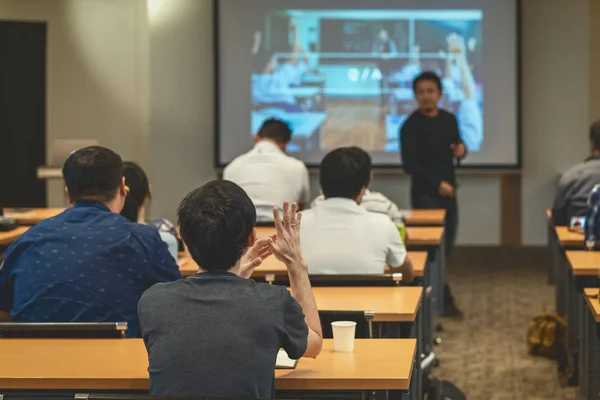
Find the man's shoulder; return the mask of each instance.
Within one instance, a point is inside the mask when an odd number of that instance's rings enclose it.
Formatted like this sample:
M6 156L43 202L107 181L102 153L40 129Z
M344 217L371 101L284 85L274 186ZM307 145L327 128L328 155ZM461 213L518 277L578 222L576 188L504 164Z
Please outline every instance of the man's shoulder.
M140 299L139 304L141 305L160 304L164 303L164 298L170 298L172 294L177 292L181 290L182 285L185 285L185 280L182 279L173 281L156 283L144 292Z
M584 175L600 175L600 160L592 160L588 161L584 161L570 167L567 171L563 173L560 179L561 184L565 185L583 178Z
M439 111L439 115L446 120L456 121L456 115L444 109L440 109Z

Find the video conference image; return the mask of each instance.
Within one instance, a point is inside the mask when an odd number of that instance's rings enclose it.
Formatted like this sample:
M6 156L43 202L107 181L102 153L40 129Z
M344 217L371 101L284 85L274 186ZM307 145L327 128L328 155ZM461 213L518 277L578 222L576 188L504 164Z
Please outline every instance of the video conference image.
M462 138L469 153L478 153L485 142L483 115L483 83L482 30L483 10L301 10L265 10L263 22L252 31L252 73L249 77L251 92L250 131L254 135L266 119L274 117L286 121L293 131L293 139L287 151L291 153L322 152L342 146L358 146L370 152L395 153L400 152L399 131L404 121L416 107L412 86L415 76L424 71L433 71L442 78L443 95L439 106L456 114Z

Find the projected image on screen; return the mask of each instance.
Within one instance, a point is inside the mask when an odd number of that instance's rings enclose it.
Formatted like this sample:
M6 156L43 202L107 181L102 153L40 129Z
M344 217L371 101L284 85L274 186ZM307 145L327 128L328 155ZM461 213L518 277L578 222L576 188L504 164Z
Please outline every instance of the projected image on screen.
M293 132L293 141L288 148L289 152L322 152L342 146L358 146L370 152L399 153L399 130L405 119L416 108L412 88L412 79L422 71L435 71L443 80L443 95L440 106L456 114L463 139L470 153L478 152L485 140L483 127L482 26L483 11L479 10L290 10L265 11L261 25L253 32L251 88L252 109L250 117L251 133L255 134L266 119L274 117L287 121Z

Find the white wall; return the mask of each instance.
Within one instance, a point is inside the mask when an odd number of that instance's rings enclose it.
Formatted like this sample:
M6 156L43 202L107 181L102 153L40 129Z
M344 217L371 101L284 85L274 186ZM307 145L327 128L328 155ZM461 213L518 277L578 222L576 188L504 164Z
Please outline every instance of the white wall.
M48 25L47 38L47 128L48 157L53 139L80 138L98 139L101 144L117 149L124 158L146 163L148 150L148 40L146 10L146 1L140 0L0 0L0 19L46 21ZM49 205L63 205L62 184L55 180L48 187Z
M173 218L177 204L185 193L216 176L213 164L214 103L212 0L148 0L149 17L146 21L144 0L0 0L0 18L49 21L48 74L48 139L74 137L99 138L102 144L113 147L125 157L137 159L147 166L154 188L153 214ZM588 87L594 76L589 67L591 58L599 56L600 49L591 46L589 27L591 0L523 0L523 50L522 54L523 110L523 140L522 235L525 244L545 244L544 210L551 204L556 176L586 156L591 93ZM497 175L460 175L460 226L458 240L460 244L498 244L500 240L500 187ZM408 182L405 176L385 173L377 176L372 188L386 193L402 207L409 207ZM62 197L55 184L48 195L53 205ZM149 111L152 117L150 129L147 124ZM311 185L317 190L316 176Z

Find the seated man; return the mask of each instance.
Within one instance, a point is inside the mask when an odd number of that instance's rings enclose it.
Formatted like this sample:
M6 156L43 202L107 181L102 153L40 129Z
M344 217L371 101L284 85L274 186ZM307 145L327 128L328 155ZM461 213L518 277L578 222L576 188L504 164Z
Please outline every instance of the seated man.
M590 131L590 156L583 162L574 166L562 175L560 180L552 209L552 215L554 224L558 226L565 226L569 224L571 217L576 216L585 215L587 211L588 197L595 185L600 183L600 120L592 125Z
M366 189L372 178L370 157L364 150L354 147L336 149L325 156L320 165L320 183L325 199L314 208L303 213L301 233L302 252L308 264L310 274L382 274L389 267L386 271L403 273L405 281L411 282L414 274L412 266L397 228L387 215L369 212L359 205Z
M253 202L256 208L258 222L273 222L272 211L273 207L279 207L286 200L299 203L300 208L307 206L310 200L309 175L306 166L300 161L285 154L285 150L291 139L291 130L284 122L276 119L268 119L264 123L255 137L256 144L252 150L245 154L238 157L227 166L223 173L223 179L229 180L236 183L244 189Z
M319 317L299 243L300 218L295 202L290 209L286 201L283 206L283 222L276 207L273 211L277 234L276 243L269 237L256 240L255 222L256 212L251 200L240 187L229 181L214 181L189 193L179 206L178 213L180 233L193 259L200 267L200 273L177 282L155 285L142 296L138 309L143 337L149 356L150 394L158 396L231 397L271 398L274 394L274 371L278 351L282 347L292 359L318 356L322 345L322 335ZM281 286L273 286L248 279L256 267L271 253L287 266L292 292Z
M387 215L397 225L404 225L401 212L399 210L397 205L383 194L379 192L376 192L366 189L359 205L367 210L367 211ZM311 204L311 208L317 207L322 202L326 199L322 194L315 198Z
M128 337L139 337L139 325L137 317L137 304L143 292L157 282L172 281L180 278L178 266L156 230L149 226L131 222L120 215L128 189L123 177L123 161L119 155L104 147L89 147L73 152L66 160L62 170L69 199L75 206L54 217L43 221L32 227L8 249L4 263L0 270L0 309L3 319L18 322L128 322Z

